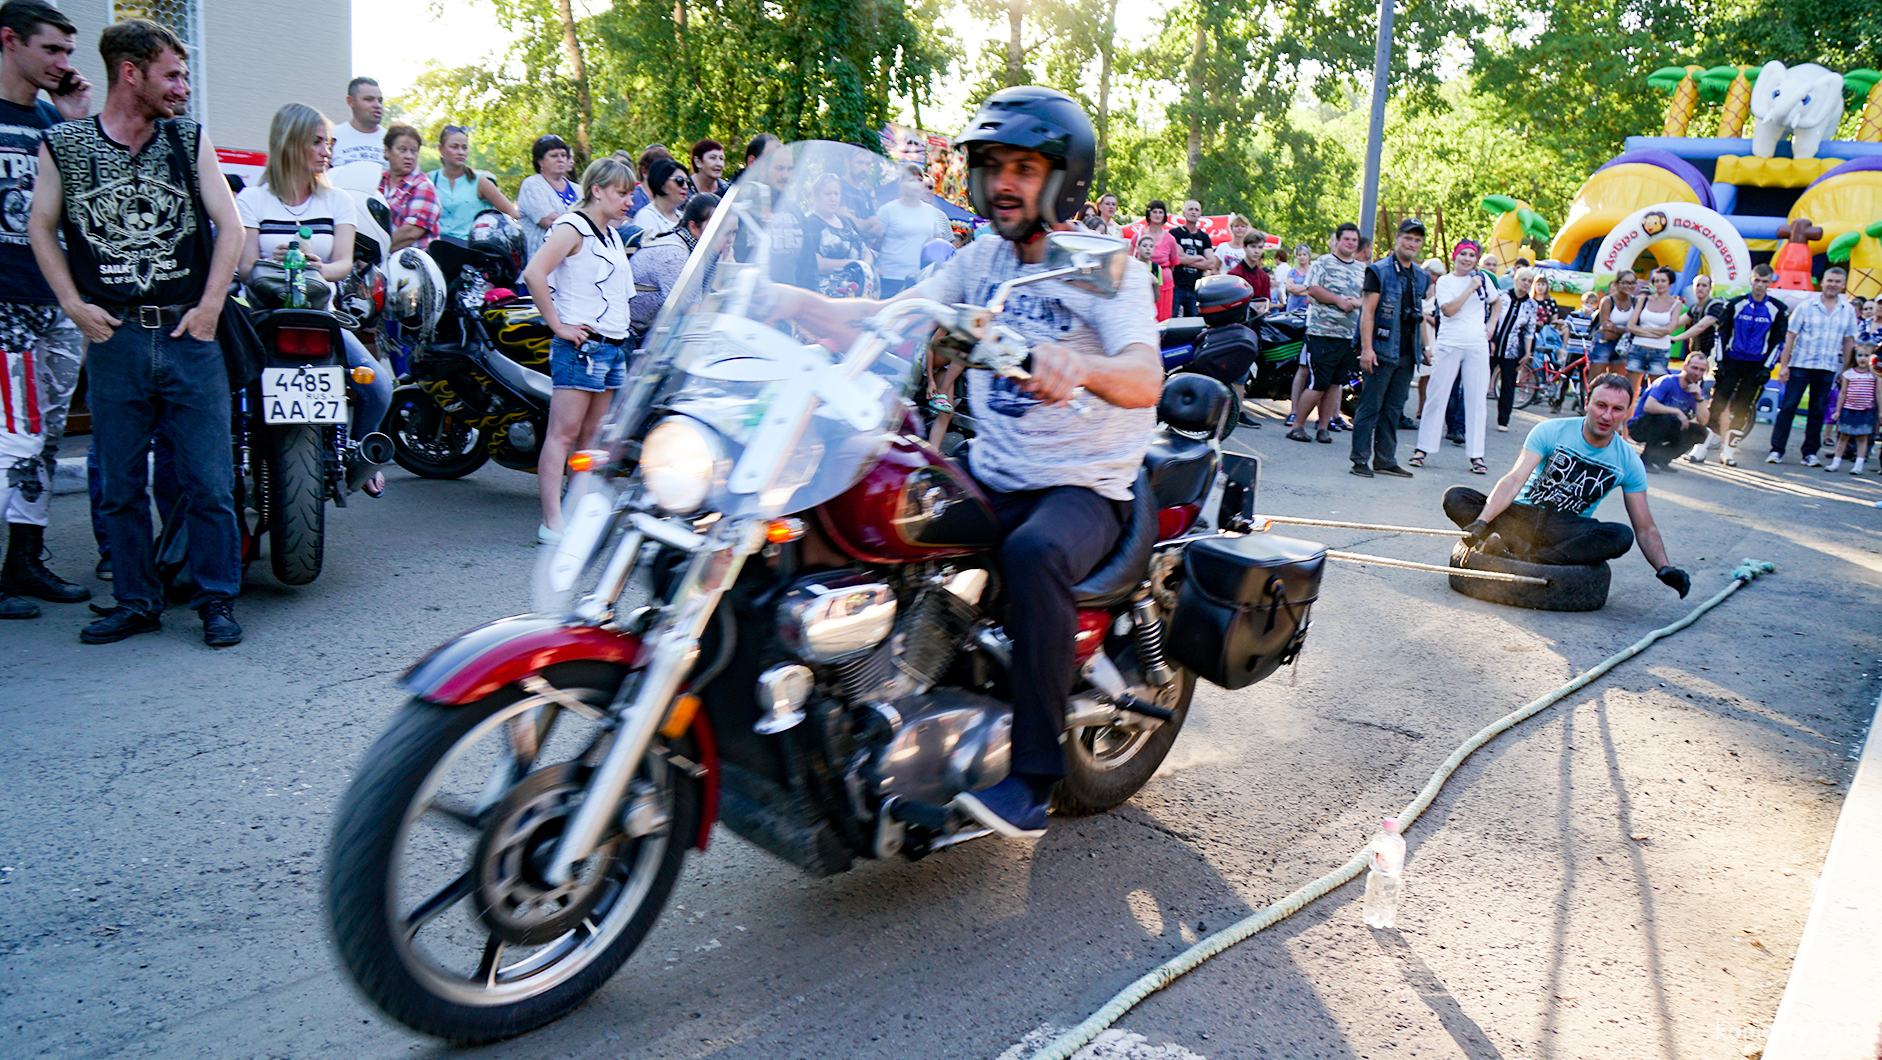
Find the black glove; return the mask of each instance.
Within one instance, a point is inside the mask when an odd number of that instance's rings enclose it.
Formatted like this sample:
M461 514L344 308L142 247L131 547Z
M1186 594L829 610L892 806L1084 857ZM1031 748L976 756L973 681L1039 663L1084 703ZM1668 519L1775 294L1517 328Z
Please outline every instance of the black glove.
M1474 521L1463 529L1463 534L1465 542L1473 547L1481 545L1490 532L1488 523L1481 519Z
M1660 568L1656 573L1657 578L1663 583L1675 590L1681 599L1686 597L1691 587L1691 578L1683 569L1668 565Z

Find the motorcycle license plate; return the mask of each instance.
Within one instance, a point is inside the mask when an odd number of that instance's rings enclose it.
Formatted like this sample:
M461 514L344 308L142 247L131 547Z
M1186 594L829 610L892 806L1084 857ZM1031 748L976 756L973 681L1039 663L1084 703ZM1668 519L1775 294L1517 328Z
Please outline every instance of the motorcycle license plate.
M344 368L336 366L304 367L297 368L263 368L261 379L264 421L271 424L286 423L337 424L345 421L347 405Z

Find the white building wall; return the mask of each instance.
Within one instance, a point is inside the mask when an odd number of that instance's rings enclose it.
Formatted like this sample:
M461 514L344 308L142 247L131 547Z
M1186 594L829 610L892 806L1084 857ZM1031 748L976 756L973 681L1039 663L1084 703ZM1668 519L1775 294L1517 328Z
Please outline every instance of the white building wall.
M193 90L201 97L210 138L219 148L266 152L270 119L279 106L294 101L312 106L337 123L349 118L344 102L346 84L351 78L351 0L199 0L203 54L192 70ZM74 64L95 86L94 107L103 106L105 75L97 49L99 32L112 20L112 0L55 0L80 29Z

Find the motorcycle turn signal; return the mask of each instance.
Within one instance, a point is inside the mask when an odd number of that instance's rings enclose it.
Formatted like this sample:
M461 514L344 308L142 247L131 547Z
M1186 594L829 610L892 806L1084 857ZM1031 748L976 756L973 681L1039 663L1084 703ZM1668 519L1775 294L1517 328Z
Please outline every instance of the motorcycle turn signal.
M589 472L605 466L607 461L607 451L598 449L577 450L568 457L567 467L570 472Z
M358 385L369 385L374 381L376 373L372 367L366 366L357 366L350 370L351 379Z

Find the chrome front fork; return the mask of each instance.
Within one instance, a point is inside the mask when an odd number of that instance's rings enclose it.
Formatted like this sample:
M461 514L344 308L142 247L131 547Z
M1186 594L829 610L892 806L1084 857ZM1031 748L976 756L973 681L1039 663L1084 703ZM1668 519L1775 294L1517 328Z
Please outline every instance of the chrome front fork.
M619 719L619 731L596 770L544 876L550 886L560 886L573 878L574 868L594 852L684 679L697 659L699 639L725 591L736 579L746 558L760 547L764 520L723 521L696 552L663 620L655 625L644 648L646 667L624 684L609 712Z

